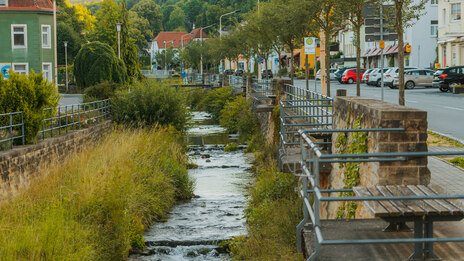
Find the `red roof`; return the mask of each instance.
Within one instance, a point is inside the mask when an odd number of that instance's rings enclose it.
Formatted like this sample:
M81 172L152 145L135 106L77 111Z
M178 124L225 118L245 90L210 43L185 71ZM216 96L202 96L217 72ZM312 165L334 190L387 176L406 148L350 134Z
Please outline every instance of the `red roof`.
M188 44L191 40L191 35L190 35L185 32L160 32L153 40L157 42L158 48L162 49L171 47L178 48L182 46L181 40L183 40L184 44ZM187 35L183 37L182 38L183 35Z
M193 29L190 33L192 36L193 34L193 38L204 38L204 39L208 38L208 35L204 32L205 31L200 29L202 28L195 28L197 29ZM200 32L201 30L201 34L200 36Z
M53 10L53 6L50 0L7 0L8 2L8 7L0 7L0 10L44 10L51 11Z

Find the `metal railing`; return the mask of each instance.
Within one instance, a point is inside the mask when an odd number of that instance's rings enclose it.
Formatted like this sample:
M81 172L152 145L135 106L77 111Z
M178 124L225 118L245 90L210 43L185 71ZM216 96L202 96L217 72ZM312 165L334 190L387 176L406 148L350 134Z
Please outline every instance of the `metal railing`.
M282 170L283 166L282 160L287 152L287 148L299 146L301 144L296 139L299 129L304 128L327 129L331 129L333 124L333 100L332 98L313 91L310 91L302 87L298 87L293 85L287 84L285 88L286 99L280 101L280 142L277 151L277 158L279 169Z
M321 222L320 211L320 206L321 202L339 201L356 201L401 200L442 199L464 199L464 195L439 195L417 196L387 196L369 197L353 196L345 197L321 196L327 193L353 192L353 189L321 189L319 182L319 167L321 163L380 162L385 162L406 161L419 157L447 155L464 155L464 151L444 152L412 152L378 153L342 154L323 154L318 145L310 139L305 130L299 130L302 159L300 163L302 167L302 187L300 191L303 201L304 217L297 227L297 237L298 251L302 253L302 236L301 232L304 225L310 221L316 235L315 246L315 250L307 260L316 260L321 251L321 247L325 245L371 244L425 243L440 242L455 242L464 241L464 237L454 238L435 238L431 237L425 238L410 238L406 239L402 238L382 239L344 239L330 240L324 239ZM333 130L333 132L374 131L383 131L391 129L359 129L355 130ZM307 196L311 193L311 197Z
M236 90L242 89L244 85L244 78L245 77L241 76L228 75L228 82L231 87Z
M22 145L26 144L25 143L24 117L24 114L21 110L20 112L16 112L0 114L0 150L4 150L13 148L15 140L20 140Z
M110 118L110 99L86 103L62 106L51 108L47 108L43 109L43 117L41 129L38 134L38 138L41 139L57 136L63 133L68 133L68 131L91 127L93 125L104 121Z

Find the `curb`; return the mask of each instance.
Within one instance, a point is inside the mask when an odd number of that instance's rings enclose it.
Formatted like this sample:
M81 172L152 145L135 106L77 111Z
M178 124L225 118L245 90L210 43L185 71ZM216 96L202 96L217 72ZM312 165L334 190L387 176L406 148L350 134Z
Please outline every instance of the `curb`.
M442 133L429 129L427 130L429 131L440 136L453 140L461 144L462 145L464 145L464 140L462 140L451 135L446 134Z

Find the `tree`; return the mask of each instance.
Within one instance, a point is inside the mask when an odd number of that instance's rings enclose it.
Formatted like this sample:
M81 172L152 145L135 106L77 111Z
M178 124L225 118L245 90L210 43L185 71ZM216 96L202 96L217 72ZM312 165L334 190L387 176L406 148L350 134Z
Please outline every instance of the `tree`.
M189 29L191 29L193 25L196 21L197 16L204 12L203 3L201 0L187 0L185 4L183 10L186 16ZM196 26L200 26L202 25L198 25Z
M145 18L150 24L151 29L153 33L153 34L157 34L163 30L163 23L162 25L163 16L160 6L156 4L154 0L141 0L141 1L134 5L130 10L136 12L139 16Z
M163 27L166 31L170 31L168 25L169 19L170 21L170 16L172 12L175 8L177 6L173 5L166 5L166 4L161 6L161 11L163 16L162 23Z
M129 16L130 24L132 25L130 29L129 28L130 38L135 39L135 43L140 51L145 50L143 49L147 47L149 41L154 38L153 37L153 33L150 28L150 25L147 19L144 18L139 16L136 12L130 11L129 12Z
M104 81L110 81L123 84L127 81L127 76L126 69L122 60L118 59L113 49L107 44L100 42L92 42L83 45L76 57L74 67L74 74L76 78L76 82L79 87L85 88Z
M398 63L399 71L398 75L399 89L399 105L405 105L404 84L404 29L413 25L416 20L421 16L426 4L427 0L420 0L419 2L411 0L391 0L386 3L393 3L394 8L385 8L385 12L387 19L395 18L392 22L397 33L398 37ZM394 12L392 16L392 12Z
M167 24L167 27L169 31L172 31L179 28L183 28L183 32L185 29L185 19L186 17L184 12L181 8L176 6L171 13L170 18Z
M171 47L168 47L167 50L165 49L155 55L155 58L157 62L158 66L162 66L162 67L166 66L168 69L174 64L178 63L179 61L177 58L177 50Z
M361 39L361 28L364 24L363 13L363 8L366 0L346 0L345 3L346 9L350 11L348 18L352 26L353 30L355 34L356 48L357 82L356 91L356 95L359 96L361 95L360 83L361 79L360 75L361 63L360 58L361 60L361 45L360 47Z
M79 34L73 30L72 26L63 22L59 22L57 25L57 42L58 64L65 64L65 52L64 41L67 41L67 48L68 64L72 64L75 56L76 56L81 46L81 40Z
M64 1L58 4L57 4L60 11L57 15L57 23L61 22L68 25L81 37L86 34L81 34L82 32L86 33L93 32L95 27L95 23L96 19L87 8L80 4L76 4L72 5L68 1Z
M101 2L100 9L96 13L96 20L97 20L94 33L89 37L94 41L98 41L109 44L115 50L117 50L117 42L116 23L121 23L121 19L120 8L117 3L112 0L104 0Z
M125 65L128 78L128 81L132 83L135 80L142 79L142 74L140 70L140 65L138 57L138 50L135 44L135 40L130 37L129 33L129 29L131 26L129 18L129 13L126 7L126 0L122 0L120 8L121 20L122 24L121 29L121 57L123 60Z
M326 68L326 74L327 78L326 83L327 96L330 96L330 40L332 36L336 33L336 29L340 27L345 20L346 16L344 15L346 8L344 5L345 1L341 0L315 0L307 2L307 6L308 10L312 13L312 18L315 23L320 30L323 35L325 48L324 52Z

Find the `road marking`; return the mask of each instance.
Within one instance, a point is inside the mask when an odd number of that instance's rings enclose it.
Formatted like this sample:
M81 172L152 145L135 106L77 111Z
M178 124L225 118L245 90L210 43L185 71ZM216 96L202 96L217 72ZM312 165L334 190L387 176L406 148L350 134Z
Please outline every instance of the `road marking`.
M406 100L406 102L417 103L418 103L418 101L410 100Z
M464 109L462 108L451 107L447 106L442 106L445 108L456 110L464 111Z

